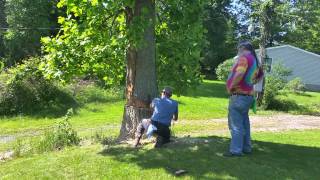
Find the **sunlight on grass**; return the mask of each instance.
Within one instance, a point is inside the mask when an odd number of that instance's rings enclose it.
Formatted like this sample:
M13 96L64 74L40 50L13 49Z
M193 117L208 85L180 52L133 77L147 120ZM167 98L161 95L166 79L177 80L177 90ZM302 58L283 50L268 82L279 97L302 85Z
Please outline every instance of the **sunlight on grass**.
M297 131L256 133L253 135L254 139L254 154L243 158L225 158L220 155L227 149L229 142L228 138L216 136L204 136L195 138L193 137L182 139L176 143L167 145L169 147L162 149L152 149L149 145L140 150L136 150L123 145L116 145L105 149L100 145L92 145L81 147L74 147L66 149L62 151L20 158L4 163L0 167L0 175L1 179L18 179L22 176L27 179L41 179L45 178L64 179L76 179L81 178L88 179L139 179L147 177L150 179L175 179L174 172L179 169L184 169L189 172L182 179L315 179L320 176L320 170L316 156L320 153L320 130L314 130L312 131Z
M225 90L225 86L224 82L207 80L195 89L191 89L186 93L178 97L174 96L173 98L179 102L179 115L181 120L206 120L218 118L226 118L227 116L228 96ZM122 119L123 107L125 103L123 99L119 95L119 93L114 93L114 98L111 92L96 91L91 89L84 94L79 98L86 99L87 103L79 109L76 110L77 113L72 117L71 121L74 127L78 130L82 130L88 128L103 127L107 125L119 125ZM31 132L46 129L53 125L57 119L49 118L43 118L27 116L19 116L17 117L4 117L0 118L0 135L27 132L27 131ZM278 98L285 98L293 101L310 109L312 108L319 111L320 107L320 93L307 92L307 93L300 95L292 94L288 94L288 96L281 96ZM259 110L257 115L268 115L277 114L280 112L274 111L263 111ZM303 112L291 112L297 114L303 114ZM255 115L251 112L250 110L250 115Z

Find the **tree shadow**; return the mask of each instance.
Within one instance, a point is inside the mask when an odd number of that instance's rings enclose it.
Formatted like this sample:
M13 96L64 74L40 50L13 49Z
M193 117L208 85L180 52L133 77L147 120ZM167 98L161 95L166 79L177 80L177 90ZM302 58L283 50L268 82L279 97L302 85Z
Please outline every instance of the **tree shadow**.
M216 81L205 81L195 89L191 89L186 92L182 94L183 96L194 97L207 97L224 98L228 98L229 95L228 94L226 90L226 86L224 83Z
M243 157L226 158L221 155L227 148L229 143L229 139L215 136L211 137L195 138L187 138L179 139L178 142L170 143L166 148L156 149L142 149L138 150L125 146L118 145L110 147L99 153L104 156L111 156L113 159L124 163L135 164L139 166L143 169L150 170L163 169L169 174L173 176L175 171L181 169L189 171L185 176L197 179L241 179L245 180L250 179L315 179L320 178L320 171L318 157L320 153L320 148L309 147L258 141L254 141L254 154Z

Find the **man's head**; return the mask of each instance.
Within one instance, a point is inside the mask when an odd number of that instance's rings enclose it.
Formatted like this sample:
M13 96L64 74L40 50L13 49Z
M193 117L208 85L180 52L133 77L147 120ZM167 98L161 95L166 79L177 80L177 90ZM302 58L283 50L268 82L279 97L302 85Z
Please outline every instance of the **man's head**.
M245 51L249 51L253 53L254 52L254 48L252 44L248 41L244 40L246 41L241 41L238 45L238 53L241 54Z
M170 98L172 95L172 89L170 87L166 87L162 90L161 95L162 98L166 97Z
M238 44L238 55L242 55L244 53L249 51L256 59L257 60L258 60L255 50L255 49L251 42L250 42L246 40L242 41Z

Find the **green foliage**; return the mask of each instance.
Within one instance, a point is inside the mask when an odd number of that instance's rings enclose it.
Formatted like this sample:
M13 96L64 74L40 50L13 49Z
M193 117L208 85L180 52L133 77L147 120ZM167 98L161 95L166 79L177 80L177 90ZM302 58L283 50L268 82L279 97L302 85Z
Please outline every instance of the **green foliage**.
M80 141L80 139L76 132L72 127L69 121L70 118L73 114L73 109L69 109L67 113L63 119L56 124L56 126L53 131L48 131L41 140L38 145L37 150L40 152L46 152L56 150L60 150L67 146L79 145Z
M236 46L237 42L236 35L236 28L237 26L236 17L233 16L231 11L229 10L232 6L230 0L216 0L212 1L208 1L205 5L205 9L204 10L205 14L203 18L204 23L204 27L206 30L205 38L206 38L208 44L203 50L203 57L201 61L202 72L208 75L212 74L216 67L226 59L230 58L236 54Z
M272 109L275 101L276 96L279 95L281 90L284 89L284 88L287 83L287 79L289 75L290 75L292 71L281 64L274 64L272 68L272 72L266 76L265 81L265 86L263 102L263 107L267 109Z
M126 38L124 11L119 11L123 5L123 1L110 2L104 3L96 1L67 1L61 0L58 4L58 8L66 8L67 13L67 17L59 17L58 21L63 29L56 37L52 38L47 37L42 39L44 46L44 50L47 54L46 61L41 65L41 69L45 72L48 78L55 78L64 81L71 81L75 76L82 75L94 76L105 81L107 85L116 84L123 82L125 65L124 67L125 52L128 42Z
M296 78L292 80L287 83L285 87L285 90L287 90L293 93L303 93L301 92L305 91L305 86L302 81L301 78Z
M216 70L217 79L222 81L226 81L231 70L234 63L234 60L233 59L229 59L225 61L218 66Z
M6 65L11 66L15 64L25 58L32 56L39 55L41 48L40 39L42 36L46 36L50 35L50 28L56 26L56 23L51 19L53 8L55 4L55 1L41 0L11 0L6 2L5 10L7 15L6 17L9 29L5 33L4 39L5 49Z
M0 58L0 73L1 73L4 67L4 64L1 60Z
M107 85L115 85L124 84L125 64L125 55L128 45L139 48L145 44L141 41L141 37L142 29L150 22L144 15L134 18L132 23L127 24L128 10L134 6L135 1L131 0L109 1L79 1L73 0L69 1L61 0L57 6L61 8L66 8L67 13L67 17L59 17L59 22L63 29L58 36L51 38L43 38L44 50L47 54L46 61L41 65L41 69L45 72L47 78L55 78L65 81L69 81L79 75L87 75L97 77L104 80ZM159 83L173 86L179 94L186 88L201 81L199 69L200 52L203 46L203 34L204 30L202 26L202 9L203 5L201 1L181 1L157 2L156 4L159 15L156 23L157 57L157 62Z
M285 36L284 41L289 44L291 44L306 50L314 52L320 54L320 1L316 0L311 0L309 1L296 1L286 6L283 10L285 12L282 16L282 21L288 23L283 27L287 27Z
M21 139L18 139L15 143L13 148L14 156L17 157L21 157L23 153L24 146Z
M61 90L58 85L56 85L54 81L45 79L42 74L37 68L41 60L40 58L31 58L24 61L24 63L15 67L9 69L8 72L2 72L0 76L0 90L1 88L0 97L0 115L28 114L37 114L39 115L44 114L47 116L53 115L54 116L59 116L66 113L67 107L71 107L75 105L74 99L67 93Z
M5 0L0 0L0 28L2 28L7 27L5 11ZM4 49L5 49L4 44L4 34L5 30L1 29L0 30L0 61L4 56L4 52L5 54Z
M88 85L82 85L78 86L76 91L74 94L74 96L77 101L80 105L85 105L88 103L94 103L92 102L99 103L110 102L114 101L118 101L123 98L123 90L120 88L114 87L106 89L103 88L98 86L94 83L92 83Z
M204 45L204 29L202 21L203 2L199 1L171 1L162 4L158 3L158 8L160 12L160 16L156 28L157 52L158 50L157 62L158 76L159 84L165 84L174 87L176 93L179 95L184 92L188 88L197 86L202 79L200 71L199 61L201 57L200 53Z

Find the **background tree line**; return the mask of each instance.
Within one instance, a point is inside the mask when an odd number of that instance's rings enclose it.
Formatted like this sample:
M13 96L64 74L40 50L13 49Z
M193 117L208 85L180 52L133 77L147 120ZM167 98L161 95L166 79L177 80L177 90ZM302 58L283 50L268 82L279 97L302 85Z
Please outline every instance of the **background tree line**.
M51 36L55 36L59 30L58 17L66 15L65 9L61 9L57 8L58 0L51 1L43 0L0 0L0 56L2 60L8 67L20 62L26 57L40 55L41 53L41 37ZM214 74L214 70L220 63L234 55L237 42L241 39L250 39L257 44L258 37L260 37L258 20L251 15L259 9L259 4L263 1L229 0L207 0L204 4L203 27L206 31L205 36L206 44L201 51L202 57L199 61L201 68L201 72L205 74ZM311 1L296 0L292 1L275 0L274 10L276 14L273 19L273 23L268 46L273 46L279 44L291 44L316 53L320 53L319 34L319 19L320 9L319 2L315 0ZM253 26L254 32L248 32L248 26Z

